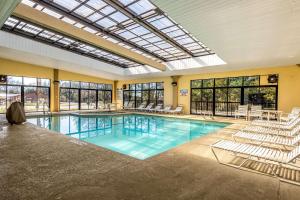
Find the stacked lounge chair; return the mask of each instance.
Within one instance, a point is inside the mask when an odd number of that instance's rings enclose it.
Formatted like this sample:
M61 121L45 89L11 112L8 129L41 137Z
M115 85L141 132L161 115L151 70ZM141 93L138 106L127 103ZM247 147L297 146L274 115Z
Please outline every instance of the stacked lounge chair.
M145 102L144 102L141 104L136 108L135 109L135 110L140 111L146 107L147 103Z
M123 108L125 110L130 110L134 109L134 103L135 102L131 101L126 104L128 105L124 105Z
M178 107L175 108L177 109L167 111L167 113L172 114L181 114L183 111L183 107L182 106L178 106Z
M152 109L152 108L147 111L151 112L159 112L157 111L161 110L163 105L162 104L158 104L155 106L156 107Z
M242 117L245 117L246 120L248 117L248 112L249 106L247 105L239 105L237 110L236 110L234 115L235 117L235 119Z
M300 144L300 138L299 129L297 132L297 136L296 134L292 136L292 133L290 137L289 137L281 135L265 134L256 133L244 132L240 132L240 131L234 134L233 136L235 139L236 140L238 138L245 140L253 141L254 142L270 144L277 145L281 145L287 148L288 147L292 147L296 146Z
M168 105L169 106L167 106L162 109L157 110L158 113L168 113L171 109L172 107Z
M280 168L283 166L288 166L298 170L300 169L300 165L295 165L297 158L300 157L300 117L293 114L292 118L285 122L271 121L257 120L252 123L243 129L232 135L234 141L228 140L221 140L212 145L211 144L211 149L217 161L223 164L239 168L248 160L253 160L263 162L269 166L274 176L278 177L282 181L290 182L294 184L300 184L279 177L276 171L272 168L276 166ZM246 159L238 166L227 163L222 163L217 155L216 150L220 150L234 153L235 156L239 156ZM273 167L270 167L272 163Z
M253 126L257 126L273 128L282 129L290 129L294 127L294 126L300 122L300 118L299 117L295 117L289 121L284 122L276 121L257 120L254 121L250 124Z
M149 103L146 107L146 104L141 106L137 108L137 111L146 111L152 108L154 104L155 103Z
M240 155L245 158L248 159L254 159L252 158L262 159L267 163L271 162L270 161L274 164L278 164L280 167L284 164L288 165L294 163L295 163L296 159L300 156L300 146L295 146L292 150L288 151L283 151L272 148L266 147L250 144L244 143L240 143L228 140L221 140L211 146L213 154L214 154L217 160L217 161L221 163L219 159L216 154L215 149L218 149L228 151L233 153L236 155ZM240 168L245 161L239 166ZM274 171L274 175L276 176L277 175Z
M261 105L252 105L248 115L249 120L251 120L251 118L257 118L262 119L263 114L262 107Z

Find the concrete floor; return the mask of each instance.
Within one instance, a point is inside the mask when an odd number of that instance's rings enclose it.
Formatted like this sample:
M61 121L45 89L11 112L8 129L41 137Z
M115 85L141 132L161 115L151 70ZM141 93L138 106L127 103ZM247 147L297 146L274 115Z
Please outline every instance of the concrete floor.
M223 138L230 138L232 133L244 125L245 121L234 121L235 123L217 132L208 135L146 160L142 161L90 144L28 124L9 126L0 133L0 199L7 200L59 199L82 200L142 200L146 199L165 200L185 199L190 200L215 200L219 199L226 200L248 199L271 200L292 200L300 199L300 187L281 182L276 178L245 171L218 164L211 153L209 145ZM218 121L233 121L233 119L217 118ZM191 116L183 116L189 118Z

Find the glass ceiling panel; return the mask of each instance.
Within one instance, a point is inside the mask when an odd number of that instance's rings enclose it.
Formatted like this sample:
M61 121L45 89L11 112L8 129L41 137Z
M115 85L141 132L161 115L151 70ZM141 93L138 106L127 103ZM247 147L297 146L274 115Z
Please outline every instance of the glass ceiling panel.
M82 17L86 17L93 13L94 11L88 7L87 7L83 5L84 6L81 6L74 11L76 13L79 15L84 16Z
M123 5L127 5L134 2L136 0L119 0Z
M112 27L113 26L117 24L113 21L107 18L104 18L100 20L95 23L98 24L103 27L106 28Z
M139 0L141 1L137 1L137 2L130 5L129 4L129 9L131 10L138 15L145 13L151 10L155 9L154 5L147 0Z
M77 27L83 29L115 43L159 62L168 61L213 54L215 53L205 46L190 34L181 26L174 21L156 6L148 0L67 0L40 0L42 5L31 0L22 0L22 2L36 9L38 9ZM52 13L48 11L54 9ZM192 49L190 45L192 43Z
M87 18L91 21L94 22L98 20L103 17L103 15L99 13L95 13L91 15Z
M99 48L82 42L72 38L58 34L56 32L49 30L30 23L30 24L22 20L13 17L9 17L2 28L2 30L8 31L14 33L28 37L41 42L45 43L71 51L77 53L97 59L101 61L107 62L124 68L141 66L141 64L137 63L126 58L121 57Z
M114 13L110 16L110 17L119 23L123 22L129 19L127 16L122 13L118 11Z
M97 10L101 9L102 8L107 5L106 3L101 0L90 0L87 2L87 6L88 5L92 7Z
M115 9L114 8L110 6L107 6L105 7L99 11L105 15L108 15L117 10Z
M57 4L58 4L63 7L69 10L72 10L77 7L80 3L78 1L74 0L66 0L68 1L64 0L52 0Z

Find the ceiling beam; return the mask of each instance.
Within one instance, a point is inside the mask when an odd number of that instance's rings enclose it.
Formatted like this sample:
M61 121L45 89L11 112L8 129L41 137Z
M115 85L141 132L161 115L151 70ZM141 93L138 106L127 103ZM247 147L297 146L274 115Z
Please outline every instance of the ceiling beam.
M50 29L68 36L85 42L98 47L106 50L110 52L118 55L149 66L158 69L162 71L166 71L166 66L163 64L156 61L134 52L126 48L88 32L49 15L24 4L19 4L16 8L13 13L14 16L24 19L28 21L39 25L46 28Z
M11 14L16 7L21 1L22 0L11 0L7 1L3 0L0 0L0 28L1 28L7 19Z

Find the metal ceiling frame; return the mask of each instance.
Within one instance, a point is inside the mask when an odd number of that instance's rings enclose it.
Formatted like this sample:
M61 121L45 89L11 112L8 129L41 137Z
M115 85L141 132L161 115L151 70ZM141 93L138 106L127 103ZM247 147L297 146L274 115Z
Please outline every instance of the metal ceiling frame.
M99 32L110 38L115 39L119 42L134 48L155 58L165 62L175 60L187 58L191 57L211 55L216 54L190 35L190 34L185 32L185 35L176 36L176 38L180 37L184 37L193 39L193 42L182 45L178 43L175 39L163 32L164 28L160 30L147 21L150 17L154 17L160 15L168 18L166 14L158 8L150 10L141 14L137 16L128 7L140 1L138 0L134 1L125 6L120 2L116 0L102 0L106 5L99 9L99 10L87 4L88 0L81 2L76 0L79 4L70 10L50 0L30 0L61 15L70 19L87 27L94 29ZM127 21L133 21L130 23L126 24L126 28L134 23L146 29L156 36L162 39L166 43L172 46L167 48L162 48L157 44L150 42L146 39L144 40L150 43L154 48L158 48L157 53L153 52L145 47L149 45L138 45L134 42L129 40L134 39L140 41L144 35L138 35L128 40L117 33L115 34L116 30L108 30L104 28L97 24L97 21L104 19L113 20L115 24L116 21L109 16L117 12L119 12L125 15L129 19L122 22L117 23L116 27L121 30L123 30L117 26ZM76 13L75 11L82 6L84 6L93 11L84 17ZM106 14L101 13L98 11L103 9L108 6L116 10ZM103 16L93 22L87 18L91 16L98 13ZM189 50L185 46L195 43L195 48L197 44L201 48L197 48L194 50ZM172 53L167 50L173 48L178 49L182 53ZM141 17L141 15L149 12L151 10L152 14L146 17ZM180 30L183 30L178 24L174 22L174 27L176 27ZM168 56L162 56L161 51L166 52ZM133 33L126 29L127 33ZM184 57L183 53L187 54ZM198 51L193 53L192 51ZM171 27L167 27L166 29Z
M96 30L107 35L124 43L149 55L161 61L166 62L167 62L167 60L161 56L150 51L145 48L139 46L132 42L128 40L126 40L117 34L115 34L100 27L94 24L92 24L88 22L84 18L77 15L72 14L72 12L81 6L85 4L84 3L88 1L89 0L86 0L81 3L70 11L68 11L62 7L56 4L54 4L47 0L31 0L39 4L56 12L62 15L82 24L88 27L91 27Z
M20 21L11 29L8 26L4 24L1 30L15 34L24 37L40 42L45 44L65 50L81 55L92 58L97 60L123 68L130 68L130 66L113 61L108 59L104 57L98 57L92 54L88 53L84 53L77 50L73 48L70 48L71 44L78 42L82 44L91 46L102 51L115 55L115 53L112 53L104 49L102 49L98 47L79 40L50 29L41 26L23 19L14 16L13 18L14 18ZM43 30L34 35L16 28L21 22L23 22L30 25L33 25L38 28L39 28ZM49 40L45 38L39 36L39 34L44 31L49 31L55 34L55 35L59 35L63 37L55 41ZM75 42L70 44L70 45L65 46L56 44L56 42L57 42L63 38L68 38L75 41ZM138 64L143 65L142 63L139 63L130 59L117 55L119 57L130 61Z

